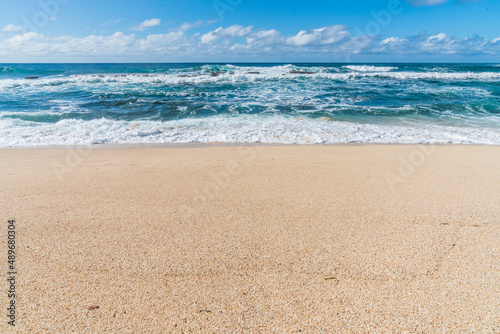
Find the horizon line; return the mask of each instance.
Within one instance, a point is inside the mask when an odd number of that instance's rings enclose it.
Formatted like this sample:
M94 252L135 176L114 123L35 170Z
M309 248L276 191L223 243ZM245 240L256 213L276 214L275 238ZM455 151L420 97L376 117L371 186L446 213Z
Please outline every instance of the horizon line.
M46 65L53 64L500 64L500 62L458 62L454 61L446 62L428 62L424 61L420 62L326 62L310 61L312 62L304 61L287 61L277 62L273 61L269 62L243 62L239 61L235 62L228 61L210 62L201 62L190 61L186 62L0 62L0 64L48 64Z

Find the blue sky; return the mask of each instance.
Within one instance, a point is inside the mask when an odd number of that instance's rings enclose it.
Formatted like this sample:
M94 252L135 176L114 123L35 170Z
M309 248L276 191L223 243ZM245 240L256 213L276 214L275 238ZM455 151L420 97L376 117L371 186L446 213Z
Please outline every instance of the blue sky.
M28 0L22 1L0 0L0 62L207 62L233 62L237 61L264 62L318 61L330 62L500 62L500 0L373 0L369 1L223 0L185 0L181 1L147 0L140 1L120 0L97 1L93 0Z

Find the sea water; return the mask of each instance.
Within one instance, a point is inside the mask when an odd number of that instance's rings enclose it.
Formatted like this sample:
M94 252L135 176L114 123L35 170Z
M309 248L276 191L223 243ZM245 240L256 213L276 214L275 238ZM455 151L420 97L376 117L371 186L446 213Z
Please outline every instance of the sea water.
M500 144L500 64L221 64L190 64L0 64L0 147L137 143L205 143L209 142L309 144L332 143L429 143Z

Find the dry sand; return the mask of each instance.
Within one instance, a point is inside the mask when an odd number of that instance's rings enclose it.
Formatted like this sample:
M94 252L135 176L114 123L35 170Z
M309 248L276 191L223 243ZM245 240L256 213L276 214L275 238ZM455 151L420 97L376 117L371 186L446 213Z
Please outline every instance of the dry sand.
M267 333L499 333L500 321L500 147L458 146L371 145L367 146L318 146L104 149L82 150L50 149L0 151L1 276L6 276L7 219L17 220L17 332L76 333L262 332ZM13 331L6 323L6 279L1 278L0 333ZM87 310L89 305L98 305L99 309Z

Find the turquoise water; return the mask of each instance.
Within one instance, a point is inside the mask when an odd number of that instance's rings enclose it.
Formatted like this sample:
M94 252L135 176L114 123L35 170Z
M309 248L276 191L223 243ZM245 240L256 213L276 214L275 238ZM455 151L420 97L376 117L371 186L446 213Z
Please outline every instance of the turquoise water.
M364 143L435 143L500 144L500 64L318 64L0 64L0 146L78 145L108 143L183 143L194 142L297 143L301 144L357 142ZM24 79L31 76L40 77L34 80Z

